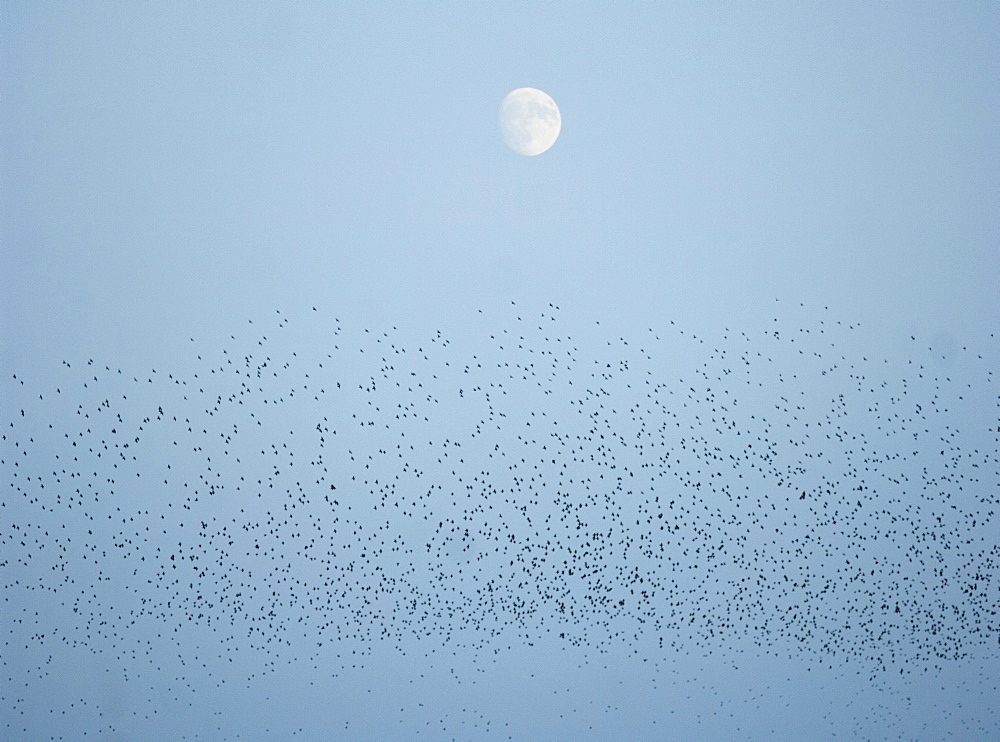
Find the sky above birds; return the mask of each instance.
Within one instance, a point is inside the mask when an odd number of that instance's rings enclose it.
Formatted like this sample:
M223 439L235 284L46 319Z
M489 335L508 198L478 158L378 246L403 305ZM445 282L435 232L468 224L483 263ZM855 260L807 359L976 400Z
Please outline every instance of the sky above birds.
M994 3L938 4L387 4L3 4L0 10L0 576L4 616L0 725L12 738L409 739L989 738L998 725L998 578L1000 217L1000 11ZM540 88L559 104L563 128L551 150L524 158L505 147L497 118L504 95L520 87Z

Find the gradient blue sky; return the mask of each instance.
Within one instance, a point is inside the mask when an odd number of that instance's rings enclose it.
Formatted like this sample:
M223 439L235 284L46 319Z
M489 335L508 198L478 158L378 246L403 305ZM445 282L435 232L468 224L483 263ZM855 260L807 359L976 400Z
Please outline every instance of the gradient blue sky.
M487 333L518 326L511 300L533 317L558 304L558 330L597 352L602 342L670 326L713 338L766 328L778 311L786 328L860 323L862 329L838 337L835 355L865 357L874 349L902 365L914 359L977 384L998 358L995 333L1000 313L1000 6L995 3L186 3L4 3L0 9L0 370L32 383L6 392L28 398L67 380L62 363L197 372L196 355L258 347L247 320L273 329L275 310L303 319L277 353L324 354L334 319L378 333L398 326L402 345L417 346L439 329L473 354ZM973 688L966 694L887 685L876 700L842 673L825 676L766 656L740 676L718 654L642 675L625 651L607 658L608 671L581 673L561 654L528 680L523 645L503 654L475 692L455 693L441 664L379 646L356 678L313 676L307 691L298 668L282 669L237 694L198 680L199 738L285 738L301 725L303 738L323 738L331 695L356 735L483 737L468 707L518 739L582 738L585 725L564 736L560 706L616 706L599 739L629 728L633 738L719 738L734 728L713 718L717 695L740 707L746 736L804 738L803 729L880 736L863 718L905 717L916 709L971 703L965 737L997 717L968 698L997 690L995 662L944 670L933 688ZM523 85L545 90L561 108L562 134L551 150L533 159L514 155L501 141L496 114L504 94ZM69 707L37 690L23 690L47 735L64 733L48 711ZM135 682L115 680L91 704L133 709ZM183 716L166 687L141 671L163 719ZM997 411L995 385L962 420L980 425ZM81 673L73 688L102 668L100 657L84 652L65 661ZM695 368L700 350L679 346L655 362ZM817 727L814 697L851 699ZM694 704L699 710L662 737L658 729ZM904 719L889 732L923 736ZM266 714L274 733L257 735ZM996 448L987 436L966 443Z
M220 332L257 311L307 301L359 317L447 316L509 297L625 322L683 318L711 328L780 298L832 306L895 332L970 332L997 321L998 10L994 3L654 4L519 4L494 8L454 3L357 5L172 3L164 6L5 3L3 29L3 299L5 347L52 357L74 347L86 352L125 345L154 358L194 327ZM559 145L538 159L513 158L498 136L496 113L503 94L525 84L552 94L565 117Z

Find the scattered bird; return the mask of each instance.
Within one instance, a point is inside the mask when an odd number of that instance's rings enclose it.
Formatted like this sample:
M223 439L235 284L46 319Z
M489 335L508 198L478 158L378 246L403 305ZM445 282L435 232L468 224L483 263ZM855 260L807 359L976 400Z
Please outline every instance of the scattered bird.
M870 676L933 670L1000 641L996 508L1000 499L996 372L970 354L963 375L935 372L927 354L891 363L851 354L853 326L827 320L810 327L730 332L710 343L669 323L630 340L562 334L557 306L483 331L478 347L461 351L439 330L419 340L388 329L345 330L338 318L323 327L324 351L290 350L281 340L287 318L265 334L198 356L192 367L140 373L66 361L56 394L30 388L31 379L6 378L1 422L3 594L9 623L35 626L31 641L113 651L122 661L152 652L144 630L167 637L192 624L218 632L221 655L247 645L273 662L314 660L349 645L391 642L405 653L417 639L493 652L547 638L602 651L625 644L643 655L690 651L721 653L740 641L821 662L850 656ZM60 607L59 621L30 609L33 594L45 594ZM342 666L365 660L342 651Z

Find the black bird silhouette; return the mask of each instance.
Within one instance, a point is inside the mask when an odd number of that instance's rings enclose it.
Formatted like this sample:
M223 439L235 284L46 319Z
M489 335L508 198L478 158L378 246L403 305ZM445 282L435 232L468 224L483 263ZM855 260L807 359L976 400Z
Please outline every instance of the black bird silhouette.
M67 361L54 396L15 375L3 383L2 575L9 647L66 645L132 662L171 640L182 663L204 661L180 639L195 626L217 640L215 663L248 652L259 658L248 680L275 671L278 662L322 664L334 672L357 666L374 645L389 644L404 655L429 642L493 655L551 640L601 653L624 647L643 658L665 660L681 651L725 656L738 644L823 665L846 657L873 682L886 675L938 672L1000 640L996 511L1000 489L995 369L968 353L960 373L935 374L914 345L913 358L882 362L843 354L857 326L822 321L816 327L725 333L711 344L670 324L633 340L561 336L553 305L534 320L483 329L481 345L461 351L439 330L415 340L393 330L346 330L336 318L325 352L289 351L279 338L289 321L282 316L269 334L237 339L216 354L202 352L193 369L139 373ZM41 595L52 610L36 611ZM697 358L687 370L675 361Z

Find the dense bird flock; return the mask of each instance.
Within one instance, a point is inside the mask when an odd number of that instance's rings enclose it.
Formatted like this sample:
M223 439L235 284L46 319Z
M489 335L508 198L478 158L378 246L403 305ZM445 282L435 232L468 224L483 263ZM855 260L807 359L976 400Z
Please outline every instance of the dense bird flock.
M150 651L150 640L196 624L217 637L223 662L227 646L258 652L267 661L358 663L365 659L345 648L390 642L405 653L415 640L494 653L548 639L601 652L622 646L649 658L693 649L723 655L737 645L824 662L847 657L868 677L938 669L1000 642L1000 535L995 514L1000 496L1000 396L989 360L962 348L950 371L914 338L909 358L875 360L851 350L854 327L828 319L791 330L780 322L757 332L727 331L713 343L670 324L631 339L599 340L600 325L576 338L560 330L565 320L553 306L488 329L485 315L460 343L434 331L417 341L400 331L353 328L313 313L305 336L281 316L189 362L139 373L97 359L64 363L58 387L41 389L19 374L3 380L0 519L4 621L37 646L62 644L134 659Z

